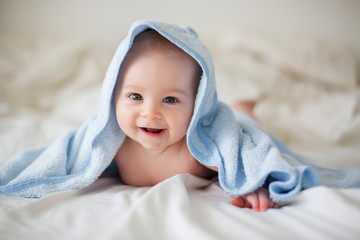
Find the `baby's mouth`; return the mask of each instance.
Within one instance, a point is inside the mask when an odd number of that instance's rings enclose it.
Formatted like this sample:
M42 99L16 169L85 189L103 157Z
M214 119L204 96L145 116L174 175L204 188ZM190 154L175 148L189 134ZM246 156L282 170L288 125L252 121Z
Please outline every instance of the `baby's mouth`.
M153 135L161 135L165 130L165 129L149 128L143 127L139 128L146 133Z

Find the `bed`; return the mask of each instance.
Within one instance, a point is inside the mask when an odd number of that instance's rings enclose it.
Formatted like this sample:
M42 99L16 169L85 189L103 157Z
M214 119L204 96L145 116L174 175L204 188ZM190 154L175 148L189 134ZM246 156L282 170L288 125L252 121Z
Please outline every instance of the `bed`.
M133 187L120 184L119 179L113 176L103 176L90 186L80 190L58 193L39 199L26 199L0 196L0 239L7 239L290 239L360 239L360 189L337 189L318 187L305 191L279 209L271 209L263 213L237 208L230 204L230 197L226 195L216 181L205 180L189 175L177 175L151 187ZM311 163L332 168L360 167L360 117L359 54L336 42L307 35L288 33L254 32L227 25L198 31L200 38L210 50L215 64L219 98L230 105L235 99L256 99L255 115L262 125L281 139L296 153ZM0 161L5 161L16 152L32 147L49 144L65 131L75 129L96 111L103 77L113 53L94 43L72 38L57 38L45 35L31 36L27 35L1 34L0 42Z

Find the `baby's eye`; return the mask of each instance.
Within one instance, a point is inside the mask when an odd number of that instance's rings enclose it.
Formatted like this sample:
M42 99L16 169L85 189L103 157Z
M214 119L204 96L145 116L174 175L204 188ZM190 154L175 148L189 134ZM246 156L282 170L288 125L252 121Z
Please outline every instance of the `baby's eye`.
M141 95L136 93L132 93L134 94L129 95L129 98L136 101L143 100L143 99Z
M179 101L174 97L166 97L163 101L163 102L168 103L175 103Z

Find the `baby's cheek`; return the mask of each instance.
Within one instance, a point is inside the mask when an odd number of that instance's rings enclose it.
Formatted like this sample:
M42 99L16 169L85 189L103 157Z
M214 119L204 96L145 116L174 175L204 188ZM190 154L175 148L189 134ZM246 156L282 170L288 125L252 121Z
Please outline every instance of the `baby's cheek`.
M187 121L182 121L180 124L179 122L177 128L179 132L179 134L185 135L187 132L190 122L190 120L185 120Z
M193 113L193 111L189 112L187 112L187 113L184 120L184 124L187 129L190 124Z
M117 122L120 128L124 130L125 129L129 127L129 122L131 122L131 118L130 114L125 114L127 113L123 110L118 110L116 113Z

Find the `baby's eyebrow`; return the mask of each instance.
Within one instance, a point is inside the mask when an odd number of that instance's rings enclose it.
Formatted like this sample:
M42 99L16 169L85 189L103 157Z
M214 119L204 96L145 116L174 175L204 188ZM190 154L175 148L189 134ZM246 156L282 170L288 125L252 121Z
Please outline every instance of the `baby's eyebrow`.
M185 96L189 94L188 92L182 89L174 88L172 89L168 89L167 92L172 93L178 94L185 95Z
M131 90L142 90L143 88L141 85L127 84L123 86L122 87L123 91L124 89L126 90L130 89Z
M164 93L168 93L168 95L180 95L187 96L192 93L183 89L174 87L175 88L169 88L164 90ZM122 90L129 91L143 91L147 90L142 86L137 84L124 84L126 85L122 86ZM154 87L156 87L155 85Z

